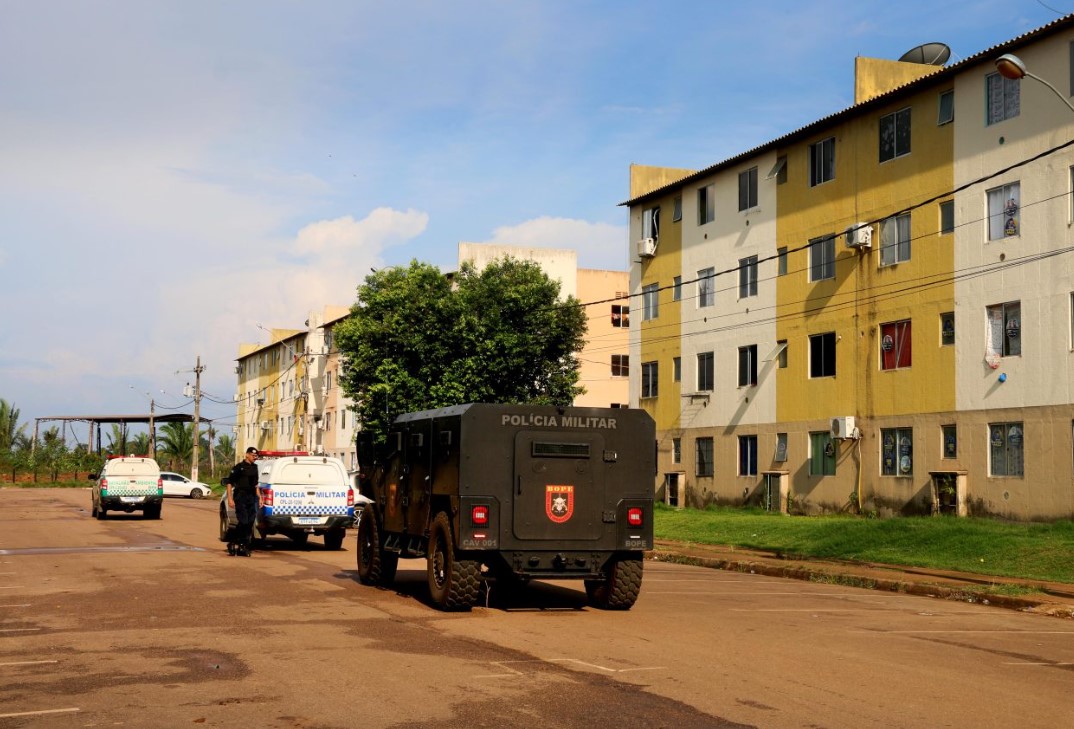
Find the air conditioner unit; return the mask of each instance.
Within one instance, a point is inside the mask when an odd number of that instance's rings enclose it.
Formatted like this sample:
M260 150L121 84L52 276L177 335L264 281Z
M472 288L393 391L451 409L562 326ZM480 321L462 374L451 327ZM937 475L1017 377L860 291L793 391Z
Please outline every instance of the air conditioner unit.
M650 237L640 239L637 243L637 252L640 257L651 257L655 256L657 245L657 239Z
M837 439L855 439L860 436L856 427L854 416L841 416L831 418L831 422L830 429L832 438Z
M846 229L845 234L846 247L851 248L869 248L872 246L873 226L865 223L858 223Z

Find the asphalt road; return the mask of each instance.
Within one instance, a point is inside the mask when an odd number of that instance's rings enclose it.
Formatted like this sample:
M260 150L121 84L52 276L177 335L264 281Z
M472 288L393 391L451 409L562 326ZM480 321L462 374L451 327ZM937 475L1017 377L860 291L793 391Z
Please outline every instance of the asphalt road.
M1068 727L1074 714L1074 624L1058 619L924 598L649 561L639 602L629 613L588 609L580 584L543 582L510 597L491 593L489 606L447 615L427 606L423 561L401 561L396 590L362 587L355 577L353 535L340 552L325 551L316 537L302 550L281 537L251 558L229 557L217 539L216 501L167 500L160 522L119 514L100 522L89 517L89 491L0 489L0 727L241 727L313 729L399 727L441 729L647 727Z

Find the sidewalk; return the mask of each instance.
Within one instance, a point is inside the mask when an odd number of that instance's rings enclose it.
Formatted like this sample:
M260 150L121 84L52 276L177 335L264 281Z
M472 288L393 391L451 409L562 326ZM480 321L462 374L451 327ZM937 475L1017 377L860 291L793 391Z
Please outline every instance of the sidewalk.
M1012 578L862 562L816 559L792 559L770 552L715 545L708 545L656 540L655 548L647 557L654 560L826 583L831 583L996 606L1055 617L1074 619L1074 585ZM998 585L1010 585L1028 588L1034 592L1017 596L988 593L987 588Z

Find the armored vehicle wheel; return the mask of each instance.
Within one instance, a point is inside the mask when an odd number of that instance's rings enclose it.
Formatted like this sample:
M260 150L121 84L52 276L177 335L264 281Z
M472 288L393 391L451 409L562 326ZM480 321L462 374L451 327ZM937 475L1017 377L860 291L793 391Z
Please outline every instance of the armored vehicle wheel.
M607 578L603 580L585 580L586 591L590 604L601 609L612 610L626 610L631 608L639 595L643 570L643 561L639 559L625 559L616 557L609 561L607 568Z
M469 560L458 560L455 554L450 521L445 512L439 512L433 522L428 551L428 582L432 600L437 606L444 610L465 609L472 607L477 600L479 591L480 563Z
M343 543L345 535L345 530L341 528L335 528L325 532L323 537L325 548L329 550L339 550Z
M366 510L359 522L357 533L357 567L360 583L368 585L388 585L394 580L398 562L398 555L386 552L382 549L376 517L372 510Z

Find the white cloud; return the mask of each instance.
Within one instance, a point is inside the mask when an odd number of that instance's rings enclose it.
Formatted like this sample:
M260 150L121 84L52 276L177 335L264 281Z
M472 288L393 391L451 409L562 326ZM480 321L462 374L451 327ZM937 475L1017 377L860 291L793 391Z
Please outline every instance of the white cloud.
M357 250L373 248L379 251L386 247L415 237L424 231L428 224L428 214L413 210L399 211L381 207L374 210L363 220L357 222L352 216L320 221L307 225L300 230L295 241L295 250L301 254L313 254L327 256L344 256Z
M579 267L625 271L628 267L627 256L627 227L603 223L594 223L582 220L544 216L515 225L498 227L494 230L493 239L485 242L495 244L528 247L561 248L577 250Z

